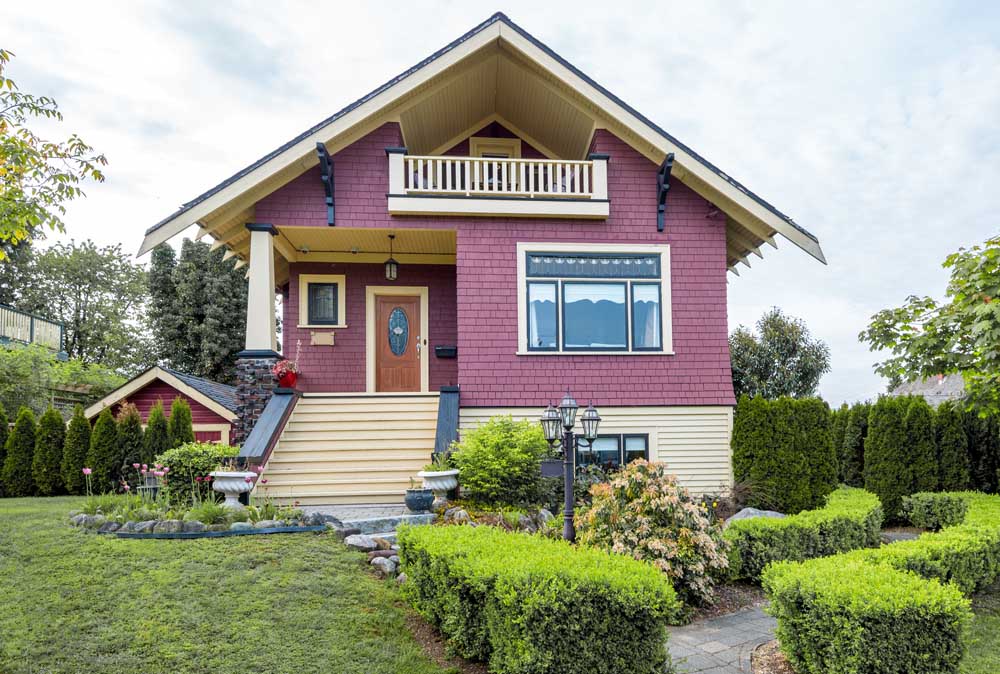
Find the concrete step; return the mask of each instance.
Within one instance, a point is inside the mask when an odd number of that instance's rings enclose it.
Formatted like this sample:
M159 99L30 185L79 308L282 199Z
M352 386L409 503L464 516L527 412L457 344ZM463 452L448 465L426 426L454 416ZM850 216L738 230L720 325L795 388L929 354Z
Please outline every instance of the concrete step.
M348 528L355 528L360 530L362 534L371 535L383 535L378 532L391 533L394 541L396 528L401 524L420 525L431 524L437 516L433 513L421 513L387 517L382 517L366 519L344 520L343 525Z

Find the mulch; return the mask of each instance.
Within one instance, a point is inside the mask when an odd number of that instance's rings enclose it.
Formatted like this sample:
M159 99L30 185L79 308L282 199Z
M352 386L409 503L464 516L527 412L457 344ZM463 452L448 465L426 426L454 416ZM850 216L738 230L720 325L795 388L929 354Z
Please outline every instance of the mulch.
M737 582L721 584L716 587L716 599L713 604L695 608L689 617L692 622L709 619L732 613L743 608L763 606L767 601L762 589L758 586L746 583Z
M751 660L752 674L796 674L779 648L777 640L773 640L760 646L752 653Z
M407 619L407 625L416 640L422 647L426 655L441 667L448 668L455 668L463 674L489 674L485 663L474 662L449 654L445 641L437 630L418 615L414 613L410 613Z

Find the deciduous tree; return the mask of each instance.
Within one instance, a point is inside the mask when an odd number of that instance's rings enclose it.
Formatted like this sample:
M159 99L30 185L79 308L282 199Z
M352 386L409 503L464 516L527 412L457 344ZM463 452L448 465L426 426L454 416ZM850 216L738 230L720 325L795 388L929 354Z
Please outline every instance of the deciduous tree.
M740 325L729 337L733 382L736 395L760 395L769 399L787 396L802 398L816 395L820 377L829 370L829 348L823 341L813 339L803 320L785 315L779 308L773 308L762 316L756 325L756 333Z

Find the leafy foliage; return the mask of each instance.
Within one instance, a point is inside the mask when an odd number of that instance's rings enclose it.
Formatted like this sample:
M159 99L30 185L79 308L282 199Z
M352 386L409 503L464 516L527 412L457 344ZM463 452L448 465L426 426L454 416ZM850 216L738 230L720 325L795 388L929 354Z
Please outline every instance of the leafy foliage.
M157 400L151 408L147 418L147 423L143 438L143 449L139 462L145 464L152 464L155 458L171 448L170 437L167 419L165 415L162 400Z
M61 462L63 455L66 427L61 415L53 407L49 407L39 420L32 464L32 474L39 495L48 496L63 493L63 482L61 470Z
M909 296L901 307L883 310L873 315L869 327L858 336L874 350L887 350L893 355L875 365L875 370L893 382L919 377L929 377L944 373L959 373L963 375L970 398L989 410L1000 411L1000 303L995 301L1000 295L1000 237L992 237L980 245L960 249L946 258L943 265L951 274L945 293L946 301L939 302L929 297Z
M195 440L191 410L189 405L185 399L179 396L173 400L171 407L171 411L168 423L168 435L171 447L178 447L187 443L193 443Z
M732 521L725 531L724 537L731 545L731 577L758 580L764 568L774 561L797 561L830 555L858 548L878 545L883 516L880 502L875 495L860 489L844 487L828 495L826 505L821 509L805 511L786 518L756 518Z
M910 477L907 493L933 491L939 488L939 475L933 410L922 396L911 396L908 401L904 417L904 424L906 436L906 449L908 456L906 467L900 467L901 472L909 471Z
M244 346L247 293L247 284L243 273L233 269L233 260L223 261L224 250L210 251L209 245L184 239L178 260L172 248L164 244L154 249L149 277L150 318L154 333L157 355L160 360L182 371L222 382L230 382L234 377L235 356Z
M452 460L460 472L459 476L463 497L475 502L492 505L515 505L536 503L541 495L540 461L548 453L548 445L539 424L528 420L516 421L510 415L493 417L475 429L464 433L460 441L453 446Z
M843 438L839 454L839 470L840 480L846 485L858 487L863 485L864 479L863 475L865 448L865 442L868 432L868 420L870 412L870 404L862 401L852 404L846 418Z
M62 143L44 140L27 126L29 120L63 121L55 99L21 92L6 73L13 52L0 49L0 242L16 243L28 239L36 232L46 227L62 232L64 227L61 217L65 215L65 203L85 195L80 185L87 180L102 182L105 178L100 167L107 165L104 155L98 154L75 134ZM0 263L6 256L5 247L0 247Z
M6 496L33 496L36 490L33 476L32 467L36 436L36 425L34 413L28 407L22 407L19 411L13 428L8 437L5 446L6 452L2 472L2 479Z
M6 454L6 444L9 433L9 422L4 405L0 401L0 496L4 496L4 491L2 479L3 468Z
M85 465L90 446L91 427L81 405L76 405L68 426L65 437L63 455L61 465L61 473L66 491L71 494L82 494L85 490L85 479L82 473L82 469Z
M714 576L725 570L728 564L721 528L714 523L701 502L691 497L686 489L678 485L675 476L667 472L666 464L641 460L631 462L613 475L607 483L595 485L592 489L593 503L577 515L578 540L581 545L596 547L650 562L666 574L681 597L687 601L701 603L710 602L714 595Z
M740 325L729 337L734 388L737 398L745 394L752 397L758 395L768 399L774 399L782 396L801 397L815 396L821 375L829 371L829 348L823 341L813 339L803 320L785 315L780 309L775 307L763 315L756 324L757 334Z
M964 521L968 508L967 502L957 495L950 493L937 493L919 492L903 498L902 513L905 519L915 526L935 531L960 524Z
M117 488L121 475L121 462L118 450L117 427L110 408L105 408L98 416L93 428L90 438L90 445L86 459L87 466L92 470L91 479L94 491L98 493L113 491Z
M902 496L912 493L906 443L907 439L904 418L907 401L901 398L881 397L871 408L865 449L864 480L865 489L874 493L880 498L887 519L894 520L900 513Z
M971 480L969 462L968 440L965 431L961 409L953 402L947 401L938 406L936 413L935 426L938 457L940 488L945 491L959 491L969 488Z
M138 409L134 404L126 402L120 406L116 420L119 466L123 473L127 472L126 468L137 462L141 464L144 453L144 434L142 424L142 417Z
M156 457L155 461L170 468L166 487L169 492L171 503L190 504L212 496L212 492L207 483L201 483L195 478L203 478L216 469L224 462L237 456L238 448L218 443L205 443L192 441L171 449Z
M0 347L0 402L10 409L17 409L22 406L30 407L38 416L52 403L54 392L60 388L87 389L86 398L88 404L96 401L124 382L124 378L108 368L97 364L85 363L78 359L71 359L67 362L60 362L51 350L41 345Z
M551 674L633 672L637 674L662 674L668 667L666 622L677 614L678 602L667 578L651 565L591 548L574 547L563 541L504 531L496 527L440 526L400 527L398 534L402 566L408 578L402 589L420 613L447 637L451 646L464 657L489 661L489 671L501 674L544 672Z

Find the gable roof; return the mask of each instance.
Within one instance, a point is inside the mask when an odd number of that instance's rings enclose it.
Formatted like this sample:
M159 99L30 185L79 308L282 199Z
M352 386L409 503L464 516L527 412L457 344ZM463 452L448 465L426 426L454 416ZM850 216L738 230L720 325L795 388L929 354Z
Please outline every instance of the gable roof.
M894 396L918 395L924 397L934 408L943 402L963 399L966 395L964 377L960 374L949 374L912 380L899 385L889 393Z
M234 421L237 412L236 397L236 388L159 366L153 366L116 389L86 409L85 414L88 419L94 417L104 409L125 401L129 397L156 380L162 381L223 417Z
M195 223L222 242L215 228L205 221L224 225L218 230L228 229L236 220L252 212L243 197L251 192L263 196L293 179L315 163L315 146L318 141L334 151L356 137L360 126L472 54L496 42L507 45L598 110L624 133L623 140L659 163L668 153L675 153L673 175L726 213L731 236L727 236L731 260L745 263L751 253L761 257L759 246L765 242L775 247L773 235L778 232L821 262L826 262L817 237L755 193L647 118L498 11L462 36L338 112L310 128L181 207L176 212L149 228L138 254L141 255Z

